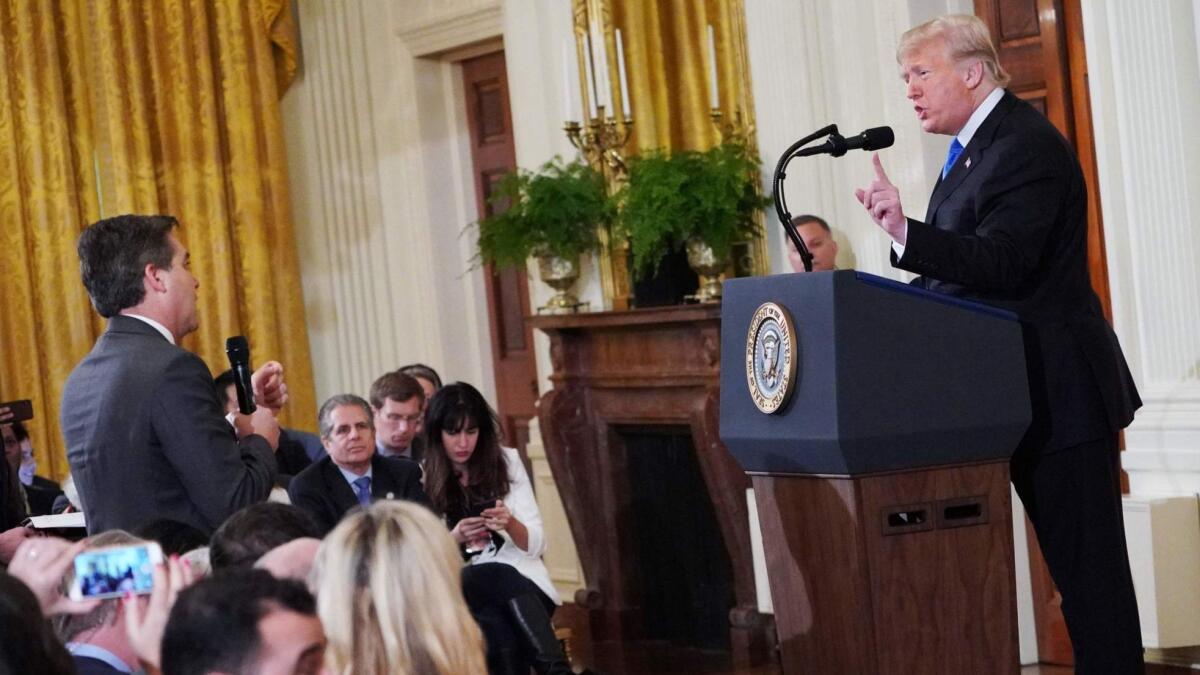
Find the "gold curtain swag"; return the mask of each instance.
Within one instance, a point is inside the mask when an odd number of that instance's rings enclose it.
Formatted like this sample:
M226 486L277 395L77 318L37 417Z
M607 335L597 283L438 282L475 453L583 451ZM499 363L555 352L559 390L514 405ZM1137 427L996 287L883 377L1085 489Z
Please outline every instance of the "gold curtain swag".
M200 330L183 341L217 372L227 367L223 338L239 333L248 336L257 364L273 358L283 363L291 400L280 421L310 428L316 405L287 188L286 160L278 99L296 73L299 49L287 0L156 0L144 2L1 0L0 9L0 275L0 399L33 398L36 417L29 425L41 473L61 479L68 471L58 421L62 387L73 366L88 352L106 324L93 310L80 280L75 244L79 232L92 221L123 213L167 213L180 218L179 236L192 254L192 268L200 282Z

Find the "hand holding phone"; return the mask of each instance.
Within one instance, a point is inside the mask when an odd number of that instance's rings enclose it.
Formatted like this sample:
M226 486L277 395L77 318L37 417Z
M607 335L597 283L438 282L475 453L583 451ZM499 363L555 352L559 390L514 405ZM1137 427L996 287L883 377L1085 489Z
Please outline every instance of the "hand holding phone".
M33 537L27 539L19 546L7 571L27 585L34 593L44 614L84 614L94 609L99 600L73 601L64 596L61 589L62 580L77 554L84 550L86 545L83 541L72 543L56 537Z
M27 399L0 403L0 423L10 423L31 420L33 417L33 409L31 400Z
M74 558L75 576L70 589L70 598L74 600L121 597L128 593L147 594L153 590L154 570L163 560L161 548L155 541L127 546L106 547L84 551Z

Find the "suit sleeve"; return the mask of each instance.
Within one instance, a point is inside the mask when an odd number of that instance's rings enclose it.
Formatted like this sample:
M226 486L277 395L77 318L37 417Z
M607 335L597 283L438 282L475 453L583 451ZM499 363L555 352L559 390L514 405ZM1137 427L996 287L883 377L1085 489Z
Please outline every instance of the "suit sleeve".
M277 471L275 458L266 440L256 434L238 441L221 411L208 369L197 356L184 352L169 364L156 397L152 426L165 457L174 469L190 500L212 528L216 528L230 515L244 506L265 500L270 493Z
M892 252L892 262L896 267L947 282L988 290L1013 290L1028 279L1038 266L1049 234L1062 220L1078 175L1068 151L1052 137L1020 136L992 147L998 154L993 175L985 179L969 204L961 211L946 211L951 205L944 204L938 218L948 221L940 228L909 218L904 254L901 260Z
M300 474L293 478L288 489L288 493L291 504L302 509L309 514L317 525L322 537L329 533L336 524L328 510L328 501L321 498L309 482L318 477L310 472Z

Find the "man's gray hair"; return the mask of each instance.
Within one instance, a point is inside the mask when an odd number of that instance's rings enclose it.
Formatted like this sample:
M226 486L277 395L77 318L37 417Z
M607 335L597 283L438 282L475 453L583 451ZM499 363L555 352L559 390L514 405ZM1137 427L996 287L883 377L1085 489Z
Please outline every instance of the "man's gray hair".
M359 396L352 394L339 394L331 397L322 404L318 415L319 433L322 438L329 438L332 428L331 416L335 409L342 406L358 406L363 410L371 429L374 430L374 423L372 410L368 402Z
M986 24L975 15L943 15L906 31L901 37L897 49L897 61L901 62L909 53L936 39L943 39L952 60L959 61L977 59L982 63L986 78L1002 88L1010 82L1010 75L1000 66L997 52L993 44Z

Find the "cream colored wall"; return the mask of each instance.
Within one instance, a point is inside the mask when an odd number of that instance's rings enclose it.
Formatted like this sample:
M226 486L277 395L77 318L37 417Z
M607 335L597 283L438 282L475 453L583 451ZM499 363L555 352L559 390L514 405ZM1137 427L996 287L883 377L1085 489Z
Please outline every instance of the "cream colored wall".
M461 233L475 212L457 66L447 62L416 57L400 34L402 28L427 29L412 38L437 43L436 18L485 15L499 35L499 3L459 0L423 4L365 1L298 3L304 59L302 74L283 100L294 211L318 399L343 391L365 392L375 377L409 361L422 361L438 369L445 379L470 381L495 400L482 274L468 271L473 240Z

